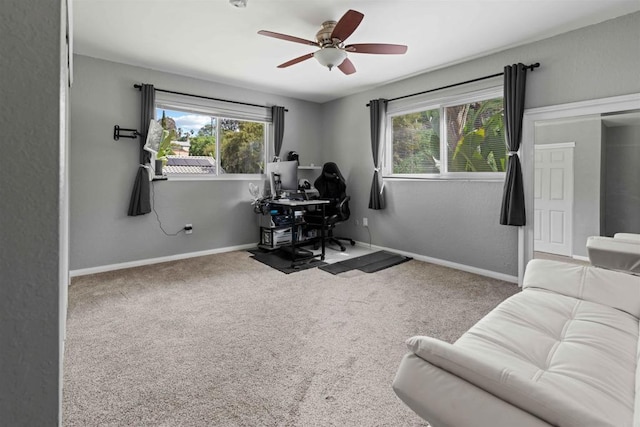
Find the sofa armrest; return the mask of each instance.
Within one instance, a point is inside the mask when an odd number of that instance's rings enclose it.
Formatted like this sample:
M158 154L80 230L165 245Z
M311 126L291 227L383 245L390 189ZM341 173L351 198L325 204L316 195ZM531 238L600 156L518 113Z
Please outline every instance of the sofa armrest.
M617 233L613 235L614 239L627 240L625 241L635 242L640 244L640 234L630 233Z
M564 427L607 426L613 427L612 423L603 416L587 411L572 400L567 398L562 394L540 386L535 382L520 376L510 370L479 357L469 350L430 337L419 336L408 339L407 345L414 354L424 360L472 384L552 425Z
M632 239L629 240L621 237L614 238L601 236L589 236L586 246L588 255L592 265L599 267L635 274L640 274L640 242Z
M552 427L550 424L453 374L430 363L412 353L408 353L403 357L393 382L393 389L397 396L411 409L428 422L431 427L477 427L481 426L502 427Z
M609 306L626 312L640 319L640 276L589 266L576 265L557 261L539 259L535 259L528 262L523 281L523 289L532 288L539 288L555 292L564 295Z

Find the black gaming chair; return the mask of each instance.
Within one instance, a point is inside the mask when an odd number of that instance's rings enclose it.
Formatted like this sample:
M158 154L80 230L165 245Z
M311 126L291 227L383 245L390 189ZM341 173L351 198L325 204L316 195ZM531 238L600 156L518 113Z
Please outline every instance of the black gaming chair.
M333 236L333 231L336 225L349 219L350 215L349 204L350 196L346 196L346 183L337 165L332 162L327 162L323 166L320 176L315 180L314 186L319 193L319 198L328 200L332 203L325 205L325 228L327 243L333 243L339 246L341 251L347 250L340 240L348 241L351 245L355 245L355 241L349 238ZM321 210L307 212L305 215L305 221L309 224L322 228L323 221Z

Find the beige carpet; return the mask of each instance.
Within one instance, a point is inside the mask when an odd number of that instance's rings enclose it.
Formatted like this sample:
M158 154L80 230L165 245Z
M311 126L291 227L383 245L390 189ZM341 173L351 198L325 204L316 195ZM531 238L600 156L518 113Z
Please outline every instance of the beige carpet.
M403 340L414 335L430 335L452 342L503 299L519 291L516 285L414 260L370 275L356 270L336 276L316 268L286 275L250 258L248 252L240 251L76 278L70 287L64 372L63 421L65 426L421 426L427 425L395 396L390 385L406 348Z

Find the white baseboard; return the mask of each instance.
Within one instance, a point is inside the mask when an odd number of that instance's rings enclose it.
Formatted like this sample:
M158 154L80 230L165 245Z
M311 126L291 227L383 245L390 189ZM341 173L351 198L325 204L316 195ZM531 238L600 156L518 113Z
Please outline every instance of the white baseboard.
M411 257L418 260L459 270L495 279L509 282L517 284L518 282L518 277L479 268L444 260L404 251L393 248L388 248L357 241L356 245L378 250L384 250Z
M153 258L115 264L94 267L69 271L70 277L74 277L105 272L154 264L191 258L228 252L255 248L258 243L251 243L253 244L248 244L208 250L196 252L178 254L164 257Z
M70 277L75 277L111 271L154 264L191 258L228 252L255 248L257 243L248 244L195 252L179 254L168 256L107 265L69 271ZM357 241L356 245L378 250L385 250L414 258L414 259L463 271L513 283L518 283L518 277L448 261L396 249L379 246Z
M572 258L578 260L588 262L590 262L590 259L587 257L586 256L572 255Z

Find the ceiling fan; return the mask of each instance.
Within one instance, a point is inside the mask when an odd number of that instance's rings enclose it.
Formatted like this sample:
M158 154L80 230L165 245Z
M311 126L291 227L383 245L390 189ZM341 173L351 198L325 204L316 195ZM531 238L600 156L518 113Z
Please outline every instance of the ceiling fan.
M307 54L278 65L278 68L285 68L314 57L322 65L331 69L336 66L346 75L353 74L356 70L353 64L347 57L347 52L354 53L381 54L404 54L407 50L407 46L394 44L383 44L373 43L344 45L345 40L355 31L365 16L356 10L349 10L337 21L325 21L316 35L316 42L284 34L264 30L258 31L258 34L293 42L319 47L318 51Z

